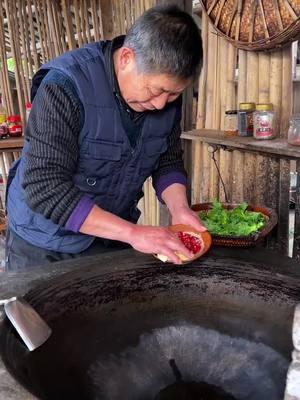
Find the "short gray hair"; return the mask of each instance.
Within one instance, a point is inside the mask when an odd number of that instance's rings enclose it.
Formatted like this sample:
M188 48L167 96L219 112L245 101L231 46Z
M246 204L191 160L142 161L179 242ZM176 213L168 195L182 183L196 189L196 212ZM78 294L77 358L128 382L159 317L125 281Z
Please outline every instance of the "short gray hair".
M181 79L186 79L196 76L202 63L202 42L199 30L194 20L190 15L174 5L168 5L166 6L157 6L149 9L133 24L125 38L124 46L130 48L134 51L136 58L138 71L144 73L162 73L177 77Z

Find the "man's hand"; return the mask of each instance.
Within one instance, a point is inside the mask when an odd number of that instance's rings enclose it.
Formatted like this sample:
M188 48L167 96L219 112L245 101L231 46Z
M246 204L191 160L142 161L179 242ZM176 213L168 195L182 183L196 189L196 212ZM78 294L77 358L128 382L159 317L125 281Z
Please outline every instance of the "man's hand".
M171 214L172 220L172 224L183 224L192 226L195 229L201 232L206 230L206 229L196 213L190 209L187 201L186 192L186 187L181 184L175 183L166 188L162 194L162 197L166 204Z
M96 206L94 206L86 219L80 228L80 232L91 235L114 240L122 241L129 244L135 249L143 253L160 254L167 256L169 260L177 264L181 264L181 260L176 256L175 252L179 252L189 258L193 258L193 253L188 250L174 233L171 233L167 228L147 226L135 225L116 216Z
M180 253L184 255L189 258L193 258L193 253L188 250L175 234L170 232L167 228L161 227L157 227L136 225L132 227L128 242L135 249L141 252L146 253L159 254L167 256L169 260L176 264L181 264L181 260L179 258L175 253L176 252Z
M196 212L192 210L187 206L182 206L175 208L175 209L172 214L172 224L183 224L192 226L192 227L198 231L202 232L206 231L206 227L204 226Z

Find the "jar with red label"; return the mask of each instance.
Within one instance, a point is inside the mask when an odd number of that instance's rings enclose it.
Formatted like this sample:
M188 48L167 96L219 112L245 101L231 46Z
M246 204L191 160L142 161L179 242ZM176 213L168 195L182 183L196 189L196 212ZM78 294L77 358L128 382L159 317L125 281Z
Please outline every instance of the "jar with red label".
M270 102L265 104L256 104L256 110L253 115L254 129L254 133L253 135L255 139L264 140L272 139L276 137L275 126L274 127L275 121L275 114L273 110L273 106Z
M22 128L21 117L18 115L14 116L8 116L7 120L8 130L9 135L15 137L22 136Z

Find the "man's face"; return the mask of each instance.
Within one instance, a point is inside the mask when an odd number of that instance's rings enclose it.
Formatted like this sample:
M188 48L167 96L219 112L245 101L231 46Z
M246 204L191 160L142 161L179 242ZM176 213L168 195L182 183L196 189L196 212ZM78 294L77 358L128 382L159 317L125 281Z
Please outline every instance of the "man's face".
M122 96L131 109L138 112L160 110L164 108L166 104L175 100L189 84L189 80L184 81L172 76L164 74L145 74L137 72L135 56L132 50L123 47L115 52L115 69L117 78Z

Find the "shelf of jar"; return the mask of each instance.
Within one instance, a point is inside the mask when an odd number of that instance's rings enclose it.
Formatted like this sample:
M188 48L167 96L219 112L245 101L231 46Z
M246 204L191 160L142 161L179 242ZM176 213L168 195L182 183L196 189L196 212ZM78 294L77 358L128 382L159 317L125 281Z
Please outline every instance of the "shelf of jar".
M23 146L24 140L24 136L20 136L22 137L10 137L2 139L0 139L0 151L4 151L7 149L9 150L14 149L21 150Z
M227 148L233 150L238 149L247 151L271 154L275 156L284 157L292 159L300 159L300 146L290 145L285 138L278 138L270 140L258 140L251 137L225 137L224 131L208 129L200 129L198 130L194 130L182 133L181 138L187 140L198 141Z

